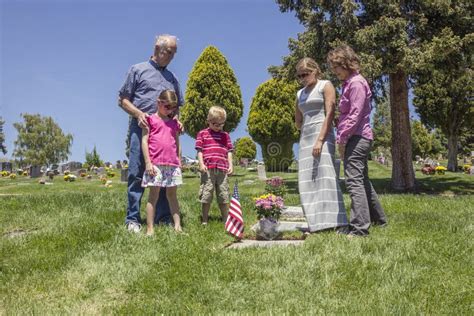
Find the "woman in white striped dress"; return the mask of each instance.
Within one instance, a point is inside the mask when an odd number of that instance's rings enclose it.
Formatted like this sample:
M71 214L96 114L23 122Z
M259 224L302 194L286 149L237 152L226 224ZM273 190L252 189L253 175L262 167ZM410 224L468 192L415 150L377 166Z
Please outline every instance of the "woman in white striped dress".
M301 130L299 146L298 180L301 203L309 227L309 231L313 232L347 226L347 218L342 195L336 176L334 165L335 139L332 122L335 109L335 90L330 81L319 79L320 69L317 63L312 58L304 58L298 62L296 69L298 79L304 87L298 91L295 121L297 128Z

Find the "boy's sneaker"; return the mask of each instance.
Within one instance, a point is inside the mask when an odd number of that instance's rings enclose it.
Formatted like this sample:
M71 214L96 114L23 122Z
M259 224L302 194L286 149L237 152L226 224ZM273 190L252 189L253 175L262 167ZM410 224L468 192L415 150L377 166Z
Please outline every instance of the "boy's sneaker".
M129 222L127 225L127 229L129 232L138 233L140 232L141 227L138 223L134 222Z

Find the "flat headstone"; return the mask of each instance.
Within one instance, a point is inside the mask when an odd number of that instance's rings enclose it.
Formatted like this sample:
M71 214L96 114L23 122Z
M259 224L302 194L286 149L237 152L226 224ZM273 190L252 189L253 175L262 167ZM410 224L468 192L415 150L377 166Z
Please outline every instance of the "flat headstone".
M282 211L281 216L292 218L304 218L304 215L302 207L296 206L288 206Z
M308 230L308 226L307 222L297 221L279 221L279 223L276 229L277 232L282 233L280 232L297 231L306 231ZM259 228L259 224L258 222L252 226L251 229L253 231L257 231Z
M265 165L258 165L257 167L258 179L261 180L267 180L266 172L265 167Z
M226 248L231 249L239 249L253 247L265 247L265 248L281 246L299 246L303 244L305 240L280 240L270 241L250 240L242 240L242 241L235 243Z
M254 183L254 181L252 180L244 180L243 183L245 185L249 185Z
M307 222L289 221L280 221L280 223L277 229L277 231L281 232L290 231L304 231L308 230L308 226Z

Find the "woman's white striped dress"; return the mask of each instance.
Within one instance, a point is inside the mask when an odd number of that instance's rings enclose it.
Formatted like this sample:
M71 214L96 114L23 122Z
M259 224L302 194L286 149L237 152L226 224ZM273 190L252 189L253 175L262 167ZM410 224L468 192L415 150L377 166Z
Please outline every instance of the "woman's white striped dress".
M342 195L336 176L334 166L335 138L332 124L324 143L321 154L318 158L314 158L312 154L313 147L318 136L324 120L325 119L324 96L323 92L324 86L328 81L324 80L318 80L317 84L309 94L304 92L304 88L298 91L298 106L303 116L303 120L299 145L298 180L300 198L305 216L307 220L310 232L313 232L348 225L347 218Z

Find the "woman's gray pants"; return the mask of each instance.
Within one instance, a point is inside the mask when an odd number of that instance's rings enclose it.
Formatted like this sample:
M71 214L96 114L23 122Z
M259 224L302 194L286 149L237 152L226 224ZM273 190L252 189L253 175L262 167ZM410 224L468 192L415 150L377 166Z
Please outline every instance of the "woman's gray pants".
M368 235L368 230L370 226L371 222L380 225L386 225L386 217L383 209L379 201L376 193L368 177L368 156L370 152L372 143L371 141L360 136L356 135L351 137L346 145L344 159L344 170L346 187L349 193L351 200L350 227L350 232L359 235Z

